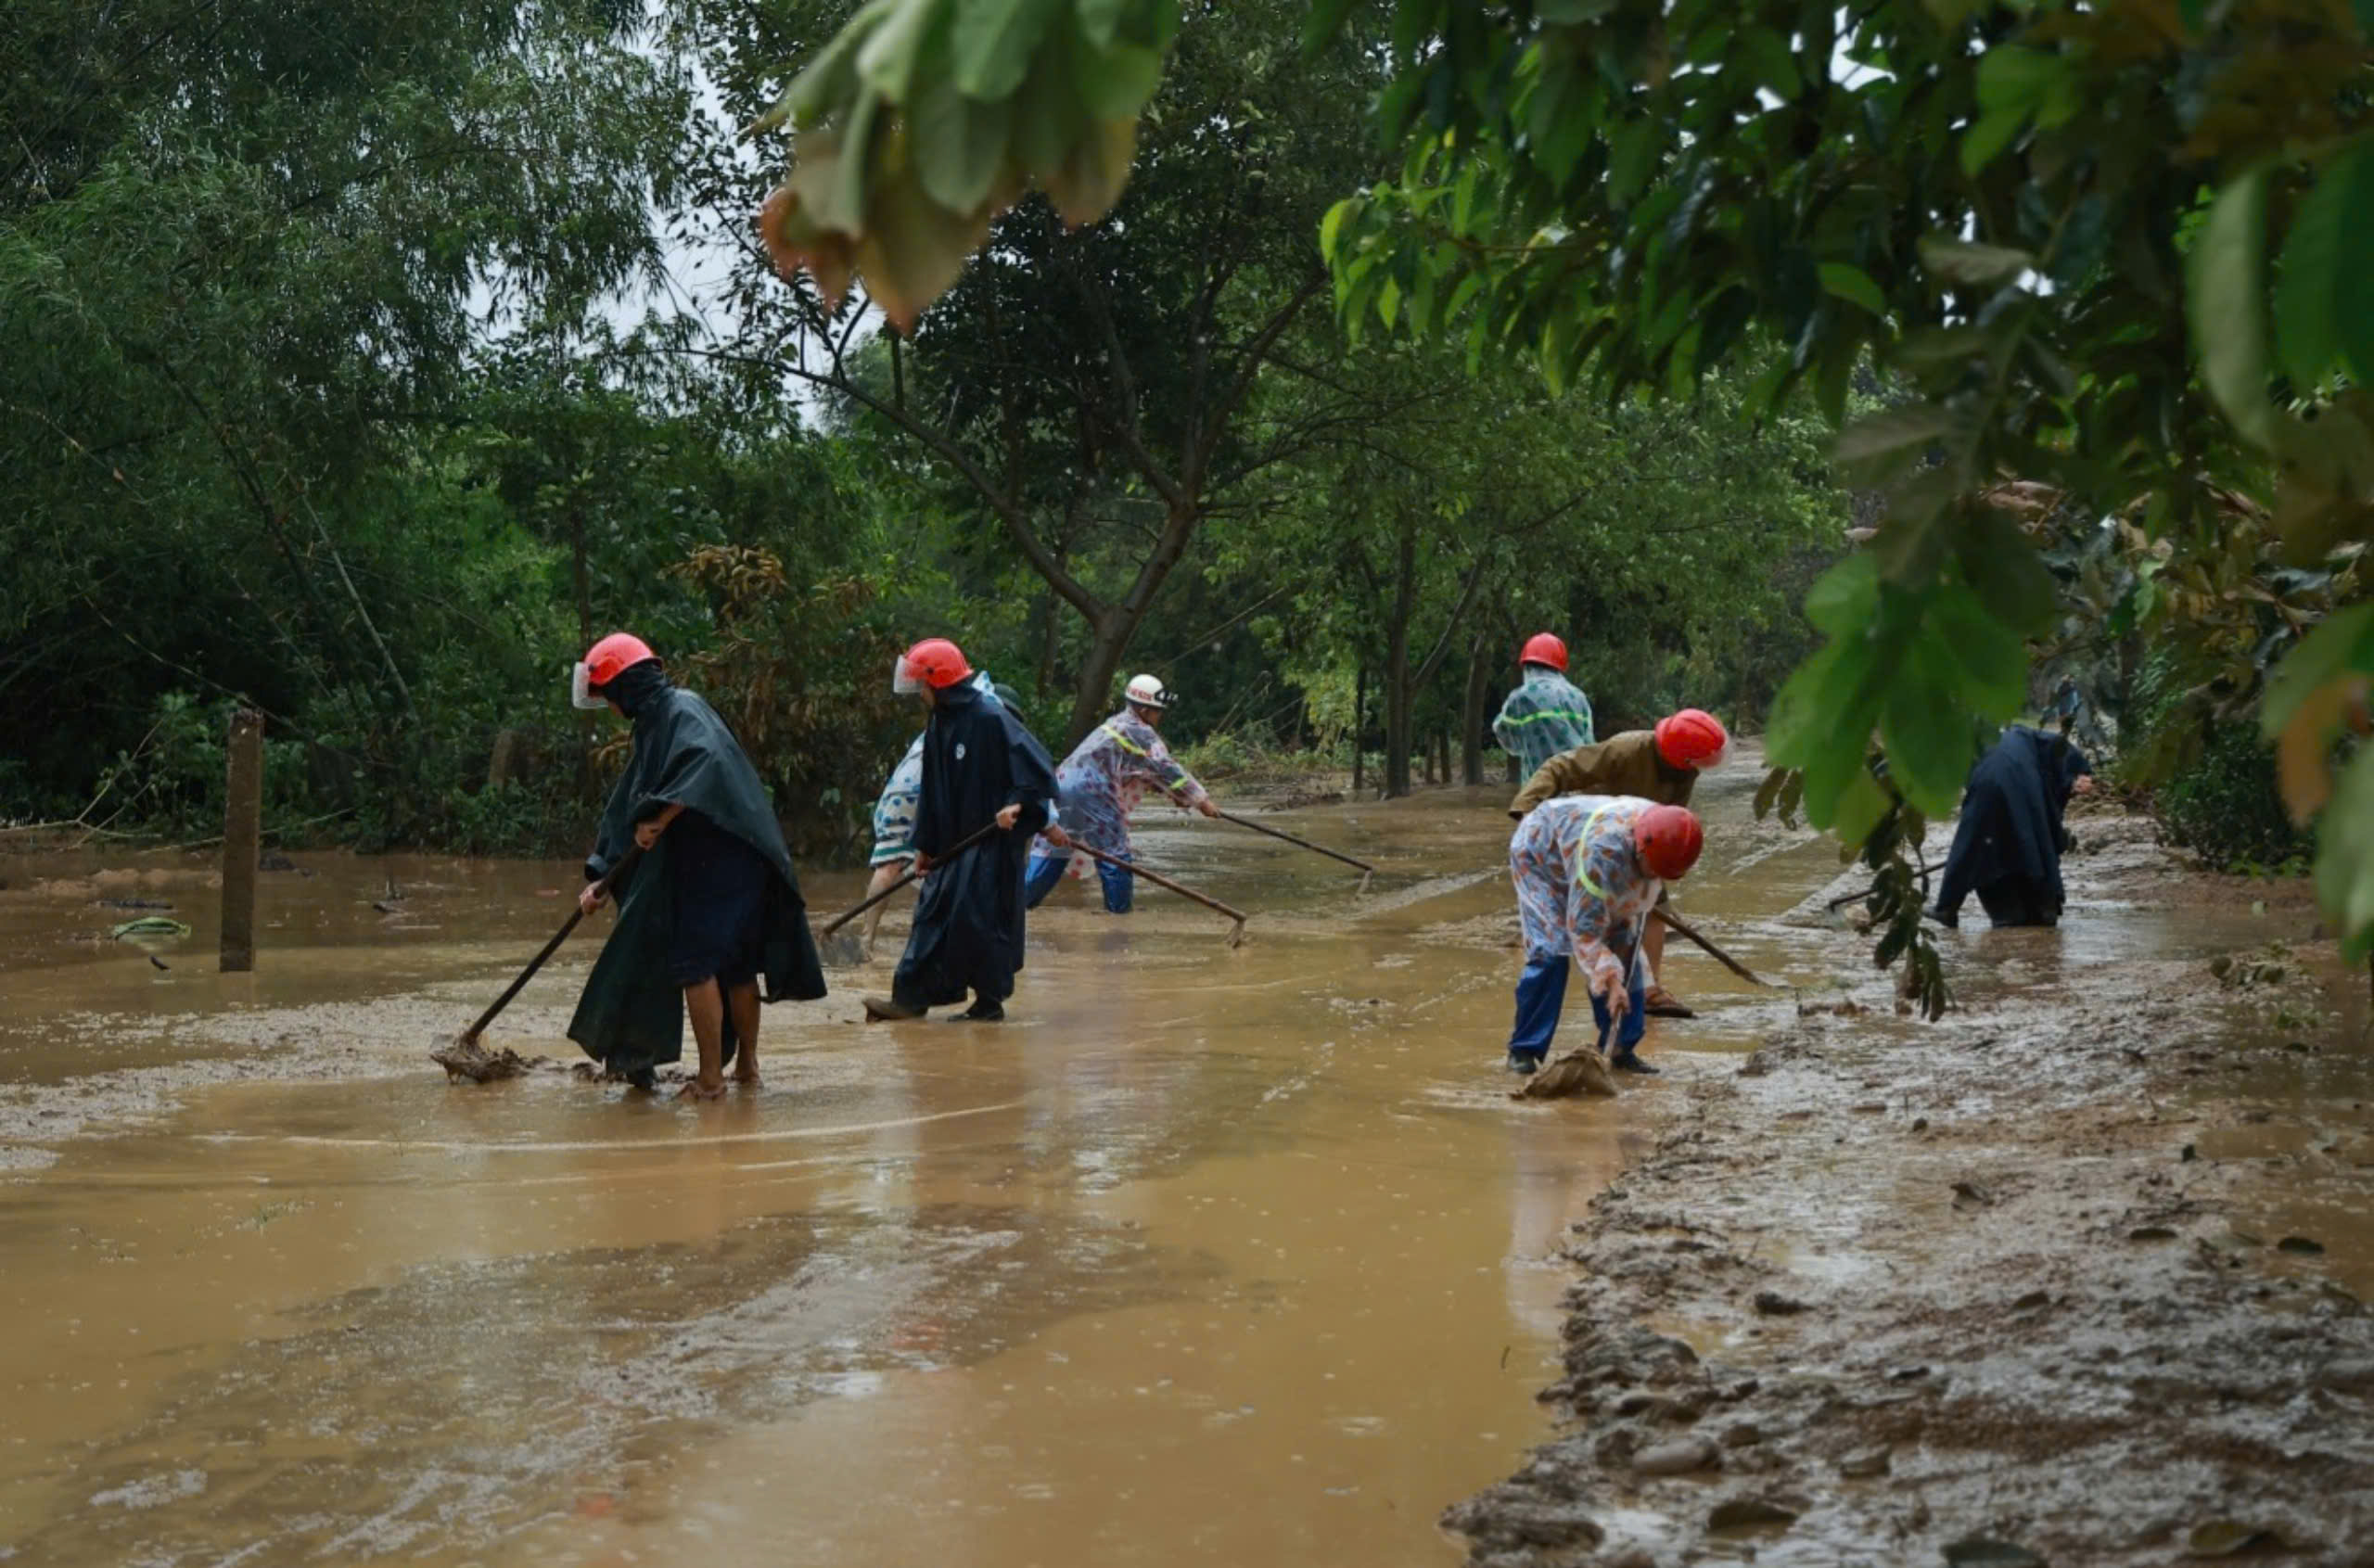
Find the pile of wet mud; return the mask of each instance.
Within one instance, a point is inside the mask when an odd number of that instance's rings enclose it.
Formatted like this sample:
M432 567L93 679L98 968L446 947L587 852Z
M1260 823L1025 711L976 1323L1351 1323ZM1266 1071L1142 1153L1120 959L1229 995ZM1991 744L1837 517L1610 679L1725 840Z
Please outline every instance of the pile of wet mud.
M1682 1092L1627 1099L1631 1115L1662 1114L1656 1146L1593 1203L1567 1255L1583 1275L1569 1295L1563 1378L1542 1395L1567 1428L1512 1477L1447 1512L1478 1565L1648 1564L1752 1558L1823 1562L2140 1564L2251 1552L2299 1564L2365 1564L2374 1537L2374 1319L2355 1293L2374 1288L2374 1056L2325 985L2342 983L2297 889L2189 873L2138 822L2094 818L2066 867L2074 905L2063 932L1966 932L1955 940L1961 1007L1937 1026L1897 1019L1882 978L1768 1039L1745 1064L1665 1057ZM2227 952L2123 950L2105 931L2216 930ZM2172 908L2194 920L2147 928Z

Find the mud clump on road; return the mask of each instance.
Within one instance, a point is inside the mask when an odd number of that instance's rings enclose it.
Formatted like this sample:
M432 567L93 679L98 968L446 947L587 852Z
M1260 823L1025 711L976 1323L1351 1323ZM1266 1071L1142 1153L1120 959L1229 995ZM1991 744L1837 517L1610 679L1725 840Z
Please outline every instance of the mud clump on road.
M1807 1013L1747 1060L1667 1056L1684 1092L1627 1099L1631 1115L1663 1114L1655 1144L1576 1224L1563 1377L1541 1396L1569 1428L1509 1479L1447 1511L1478 1566L1679 1563L1762 1552L1798 1561L2121 1564L2247 1554L2337 1568L2374 1558L2374 1318L2357 1297L2374 1282L2374 1073L2357 1017L2340 1017L2322 987L2345 981L2292 895L2186 871L2130 822L2087 822L2104 852L2068 862L2074 904L2063 932L1968 931L1950 938L1960 1009L1935 1026L1896 1019L1877 976L1860 1012Z

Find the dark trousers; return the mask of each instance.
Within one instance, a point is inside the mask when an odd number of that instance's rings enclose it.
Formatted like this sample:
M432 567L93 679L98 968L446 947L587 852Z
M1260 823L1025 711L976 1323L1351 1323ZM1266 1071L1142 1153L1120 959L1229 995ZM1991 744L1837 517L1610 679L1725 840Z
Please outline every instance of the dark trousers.
M2061 911L2057 902L2049 899L2041 887L2024 876L2007 876L1978 887L1975 892L1993 926L2056 926Z
M1547 956L1529 954L1516 988L1516 1014L1509 1047L1510 1053L1539 1060L1545 1058L1561 1019L1570 970L1570 959L1564 954ZM1630 1005L1616 1034L1615 1054L1632 1052L1646 1033L1645 988L1641 966L1637 962L1629 967L1627 985ZM1607 1034L1609 1016L1604 1000L1593 994L1594 1041Z
M1069 849L1055 849L1045 857L1035 856L1028 861L1025 887L1026 908L1036 909L1062 881L1071 858ZM1127 914L1132 910L1134 876L1123 866L1096 861L1106 912ZM1116 858L1126 861L1132 857L1123 855Z

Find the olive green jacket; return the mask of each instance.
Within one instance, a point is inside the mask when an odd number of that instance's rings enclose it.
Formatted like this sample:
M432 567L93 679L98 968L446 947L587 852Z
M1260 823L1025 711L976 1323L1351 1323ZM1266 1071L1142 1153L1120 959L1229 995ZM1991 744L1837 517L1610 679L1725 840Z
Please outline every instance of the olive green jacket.
M1596 744L1579 746L1552 756L1533 776L1510 804L1509 815L1520 821L1540 803L1555 797L1580 794L1633 797L1670 805L1688 806L1697 776L1697 770L1678 768L1663 760L1651 730L1624 732Z

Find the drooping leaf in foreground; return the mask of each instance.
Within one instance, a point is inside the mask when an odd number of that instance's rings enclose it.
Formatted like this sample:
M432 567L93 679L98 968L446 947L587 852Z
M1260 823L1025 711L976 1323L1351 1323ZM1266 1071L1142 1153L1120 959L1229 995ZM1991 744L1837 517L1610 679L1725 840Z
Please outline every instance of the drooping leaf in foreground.
M759 130L789 121L799 128L789 175L766 201L757 223L770 256L786 277L805 268L835 309L854 278L902 332L952 284L997 215L1034 185L1046 191L1072 227L1099 222L1121 197L1135 149L1137 119L1159 83L1162 60L1178 24L1178 0L872 0L799 75Z

